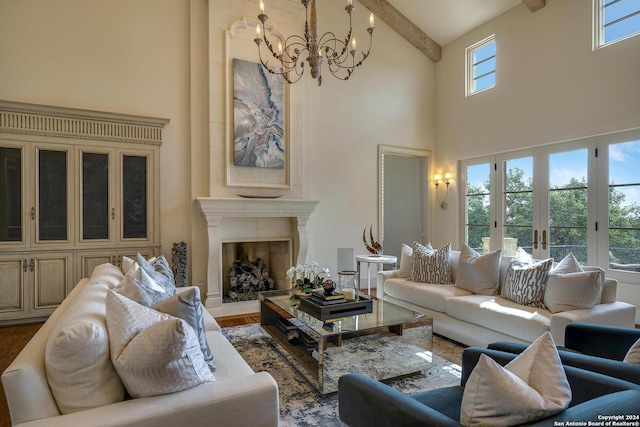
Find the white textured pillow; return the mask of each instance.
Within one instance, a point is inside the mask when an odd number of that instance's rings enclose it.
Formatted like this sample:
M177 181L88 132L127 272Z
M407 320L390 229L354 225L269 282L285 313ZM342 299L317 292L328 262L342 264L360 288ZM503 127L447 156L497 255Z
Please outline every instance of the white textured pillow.
M471 248L464 242L460 254L460 256L455 286L467 290L475 294L488 295L498 295L501 253L500 249L481 255Z
M546 332L507 365L504 368L487 356L483 354L468 379L464 389L461 408L460 421L464 426L512 426L545 418L562 411L569 406L572 394L567 378L556 348L550 333Z
M410 279L411 281L435 284L451 284L450 252L450 243L437 250L432 249L431 245L424 246L414 241L412 261L412 269Z
M587 309L592 307L599 302L602 292L602 284L599 271L589 271L585 272L581 272L562 274L556 274L552 272L549 277L544 296L544 305L553 313L578 309Z
M411 276L412 266L412 261L413 249L409 246L403 243L402 245L402 249L400 261L400 265L395 277L402 278L407 278Z
M502 297L522 305L544 307L543 299L550 269L553 262L552 258L537 262L526 252L522 248L518 247L515 254L511 260L508 268L504 285L501 291Z
M195 332L185 321L138 304L110 290L107 297L107 323L111 345L111 358L120 377L130 395L135 398L171 393L193 387L204 382L216 381L205 361Z
M136 261L131 258L126 256L122 256L121 263L121 269L122 273L126 275L127 274L131 271L131 272L135 271L136 267L139 267L136 262Z
M551 273L554 274L566 274L579 272L583 272L584 270L575 257L572 252L568 253L556 266L552 268Z
M136 302L145 306L150 307L167 298L170 296L165 289L146 273L144 269L140 268L127 274L117 287L113 290Z
M56 324L47 341L45 352L45 366L48 382L60 412L65 414L102 406L122 401L124 397L124 387L110 359L109 344L105 314L105 300L109 287L107 283L90 281L85 286L69 308Z
M640 339L638 339L627 352L623 360L623 362L627 363L638 364L640 365Z

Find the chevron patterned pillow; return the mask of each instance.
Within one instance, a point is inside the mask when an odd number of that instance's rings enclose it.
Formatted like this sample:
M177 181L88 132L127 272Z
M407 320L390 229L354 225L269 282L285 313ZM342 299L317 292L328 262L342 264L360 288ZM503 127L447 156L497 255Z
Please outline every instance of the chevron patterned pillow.
M508 268L505 283L501 292L502 297L522 305L532 306L545 308L543 300L550 270L554 260L551 258L541 261L536 261L525 251L522 248L518 247L514 256L511 260Z
M410 279L411 281L436 284L451 284L450 250L452 244L448 243L437 251L433 249L430 243L424 246L417 242L413 242L412 269Z

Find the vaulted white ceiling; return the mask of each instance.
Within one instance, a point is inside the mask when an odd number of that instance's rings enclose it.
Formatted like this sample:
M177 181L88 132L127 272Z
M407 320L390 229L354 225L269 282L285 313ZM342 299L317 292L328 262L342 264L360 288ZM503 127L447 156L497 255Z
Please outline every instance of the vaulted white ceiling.
M449 43L521 3L525 4L532 13L544 7L546 0L377 0L357 0L364 6L433 61L437 63L441 58L441 47Z
M438 44L444 46L465 34L523 2L519 0L389 0L390 3Z

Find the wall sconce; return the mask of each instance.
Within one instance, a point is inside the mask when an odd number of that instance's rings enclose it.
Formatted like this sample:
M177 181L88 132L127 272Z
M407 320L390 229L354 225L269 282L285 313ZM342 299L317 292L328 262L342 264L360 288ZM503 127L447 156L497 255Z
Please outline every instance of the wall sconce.
M450 183L451 173L444 173L444 183L446 186L446 190L444 200L440 200L439 193L439 187L443 180L443 176L440 174L435 174L434 179L436 190L436 195L442 209L447 209L448 206L446 202L447 197Z

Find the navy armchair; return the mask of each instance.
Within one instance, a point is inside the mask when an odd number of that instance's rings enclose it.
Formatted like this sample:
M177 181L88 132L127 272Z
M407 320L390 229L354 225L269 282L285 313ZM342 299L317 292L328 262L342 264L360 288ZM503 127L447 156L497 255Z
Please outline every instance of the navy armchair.
M640 338L640 329L627 328L581 323L571 323L566 326L565 333L565 346L557 348L563 364L603 374L635 383L640 385L640 365L636 365L622 362L626 354L634 343ZM525 344L503 341L490 344L487 348L518 354L528 346Z
M432 427L459 426L460 410L465 382L483 352L504 366L516 356L511 353L471 347L464 350L461 385L426 391L411 395L406 395L383 383L357 373L350 373L340 378L338 386L339 413L340 419L350 427L390 426L399 427L428 426ZM640 404L640 385L565 365L565 369L573 394L569 409L553 416L528 425L537 426L555 426L560 421L602 421L598 417L604 415L637 415Z

